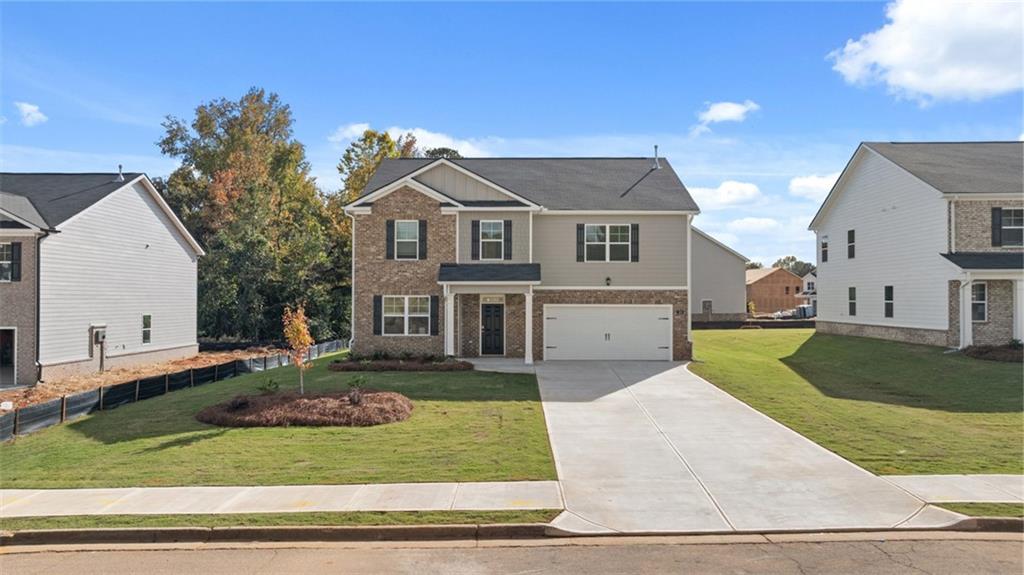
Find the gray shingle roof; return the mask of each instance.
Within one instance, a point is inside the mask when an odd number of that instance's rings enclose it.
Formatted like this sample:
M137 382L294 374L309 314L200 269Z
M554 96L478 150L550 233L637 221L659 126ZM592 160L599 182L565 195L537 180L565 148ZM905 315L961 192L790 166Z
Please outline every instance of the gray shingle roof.
M964 270L1019 270L1024 269L1024 252L959 252L942 254L945 258Z
M439 269L438 282L538 282L542 279L540 264L535 263L519 264L464 264L442 263Z
M687 211L699 209L667 160L659 159L661 169L651 170L653 158L470 158L450 161L520 196L549 209L572 210L592 210ZM364 190L366 195L407 175L435 160L419 158L384 159Z
M864 142L865 146L877 152L941 192L951 194L1002 193L1024 193L1024 142L960 142L902 143Z
M142 174L138 173L124 173L124 181L118 181L117 173L0 173L0 206L21 218L32 222L40 227L53 229Z

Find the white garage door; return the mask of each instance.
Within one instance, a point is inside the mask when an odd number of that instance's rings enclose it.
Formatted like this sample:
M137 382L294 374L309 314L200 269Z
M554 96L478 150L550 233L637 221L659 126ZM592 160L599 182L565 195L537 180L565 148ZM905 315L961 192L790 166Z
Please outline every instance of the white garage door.
M544 360L584 360L588 359L629 360L671 360L672 330L672 307L668 305L544 305Z

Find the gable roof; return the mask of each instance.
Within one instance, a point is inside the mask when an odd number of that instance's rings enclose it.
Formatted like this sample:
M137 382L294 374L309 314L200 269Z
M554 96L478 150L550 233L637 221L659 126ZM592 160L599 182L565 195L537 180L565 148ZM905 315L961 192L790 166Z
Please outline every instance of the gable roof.
M7 198L0 207L23 219L38 218L33 224L45 229L52 229L139 177L142 173L126 173L123 180L118 180L117 173L0 173L0 192L5 196L16 196L22 199ZM34 217L29 208L36 213Z
M699 211L698 207L666 159L659 158L660 169L652 169L653 158L467 158L447 161L515 194L551 210L627 210L650 211ZM440 160L420 158L390 158L382 161L360 197L364 197Z
M744 262L750 261L747 257L734 250L722 242L716 239L707 233L693 226L691 226L692 231L728 253L740 259Z
M771 267L773 268L764 268L750 269L746 270L745 283L749 285L763 279L768 276L780 271L788 274L799 280L803 279L784 268Z

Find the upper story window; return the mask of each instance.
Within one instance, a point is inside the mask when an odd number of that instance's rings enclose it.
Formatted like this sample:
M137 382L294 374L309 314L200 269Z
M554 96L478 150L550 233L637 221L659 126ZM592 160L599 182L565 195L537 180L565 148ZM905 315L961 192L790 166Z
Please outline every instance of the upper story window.
M1001 208L1000 228L1001 246L1020 247L1024 246L1024 209L1019 209Z
M622 262L630 262L630 256L631 234L630 225L608 225L586 224L585 229L585 261L590 262L599 261Z
M151 343L151 339L152 325L151 315L142 315L142 343L147 344Z
M976 282L971 285L971 309L972 321L977 322L983 322L987 321L987 284L984 282Z
M418 259L419 255L419 244L420 240L419 233L419 229L420 225L418 220L399 220L395 222L395 259Z
M856 287L848 287L848 315L852 317L856 315L857 310L856 295Z
M829 246L827 238L823 238L821 242L821 255L820 259L823 263L828 261L828 246Z
M504 259L504 220L484 220L480 222L480 260L500 260Z
M430 296L383 296L383 335L430 335Z
M847 255L848 259L855 259L855 230L848 230L847 235Z
M884 317L889 318L894 317L894 287L890 285L891 286L884 286Z
M11 243L0 243L0 282L8 282L12 281L13 261L13 248Z
M813 281L808 281L806 291L810 292L815 290L815 282Z
M790 293L790 288L789 286L785 286L785 295L789 295Z

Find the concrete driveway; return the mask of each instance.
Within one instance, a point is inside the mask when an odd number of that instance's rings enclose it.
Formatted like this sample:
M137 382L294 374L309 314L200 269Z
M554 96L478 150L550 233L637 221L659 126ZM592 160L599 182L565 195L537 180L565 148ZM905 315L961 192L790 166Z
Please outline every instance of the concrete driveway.
M675 362L541 362L536 368L546 419L567 509L552 525L569 532L709 532L785 530L911 528L935 527L952 523L963 517L928 505L903 489L856 466L771 419L689 372L685 366Z

